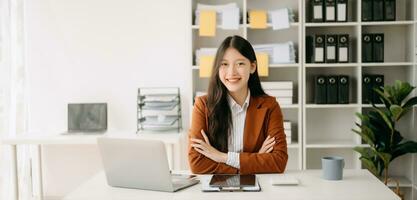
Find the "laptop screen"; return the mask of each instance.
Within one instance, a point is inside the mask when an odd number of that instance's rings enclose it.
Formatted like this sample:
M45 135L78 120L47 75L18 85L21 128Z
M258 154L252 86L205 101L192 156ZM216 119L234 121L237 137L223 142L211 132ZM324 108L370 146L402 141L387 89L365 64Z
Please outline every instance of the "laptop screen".
M68 104L68 131L72 132L77 131L86 131L88 132L103 131L107 129L107 103L80 103L78 104Z

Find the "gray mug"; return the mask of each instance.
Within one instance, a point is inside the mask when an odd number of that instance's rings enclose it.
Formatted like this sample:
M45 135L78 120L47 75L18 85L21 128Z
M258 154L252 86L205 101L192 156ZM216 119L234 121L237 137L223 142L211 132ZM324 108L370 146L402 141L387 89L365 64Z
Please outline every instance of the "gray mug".
M343 176L343 169L345 164L344 159L344 158L336 156L330 156L326 157L323 157L322 160L322 178L328 180L342 180Z

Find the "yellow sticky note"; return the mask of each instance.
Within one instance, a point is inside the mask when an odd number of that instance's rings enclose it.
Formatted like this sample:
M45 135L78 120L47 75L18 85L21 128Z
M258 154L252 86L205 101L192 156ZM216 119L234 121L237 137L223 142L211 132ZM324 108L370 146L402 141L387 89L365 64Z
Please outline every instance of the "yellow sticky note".
M263 29L267 28L267 15L266 11L262 10L252 10L249 12L250 22L250 28L257 29Z
M268 54L266 53L256 53L257 65L258 75L261 76L268 76L269 72L269 63Z
M199 32L199 36L207 36L211 37L215 36L216 32L216 11L210 10L202 10L200 13L199 23L200 25Z
M211 76L214 60L214 56L201 56L200 61L200 65L199 76L202 77L209 77Z

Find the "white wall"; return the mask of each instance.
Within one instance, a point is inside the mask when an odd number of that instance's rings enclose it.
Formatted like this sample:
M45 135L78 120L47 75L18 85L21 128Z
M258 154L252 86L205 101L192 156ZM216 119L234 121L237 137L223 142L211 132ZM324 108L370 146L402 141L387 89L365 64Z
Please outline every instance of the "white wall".
M30 130L46 133L62 132L67 128L66 105L71 102L108 102L108 130L112 130L136 132L136 104L137 88L143 86L175 86L181 88L184 123L188 125L189 117L188 99L190 88L188 84L189 74L189 41L188 2L183 0L151 0L145 1L127 0L26 0L25 15L27 54L27 64L29 69L30 113ZM45 188L47 195L62 195L70 191L81 181L86 179L101 167L96 150L81 145L70 147L44 147L46 169L55 169L46 172ZM71 162L56 162L60 157L71 157ZM82 162L90 159L90 163ZM61 180L58 184L55 180Z

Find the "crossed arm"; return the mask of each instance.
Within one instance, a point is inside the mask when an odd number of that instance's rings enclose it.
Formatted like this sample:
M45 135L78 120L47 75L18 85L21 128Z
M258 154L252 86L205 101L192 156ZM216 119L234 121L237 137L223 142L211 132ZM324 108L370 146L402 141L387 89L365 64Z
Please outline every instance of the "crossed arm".
M202 131L201 129L201 134L204 140L195 138L190 138L191 142L191 147L199 153L212 160L219 163L226 163L228 154L223 152L219 151L213 147L212 147L206 134L203 129ZM265 139L265 140L261 148L258 152L259 153L268 153L272 152L273 148L273 146L276 142L274 138L269 136Z

